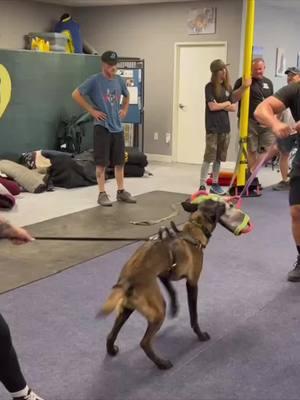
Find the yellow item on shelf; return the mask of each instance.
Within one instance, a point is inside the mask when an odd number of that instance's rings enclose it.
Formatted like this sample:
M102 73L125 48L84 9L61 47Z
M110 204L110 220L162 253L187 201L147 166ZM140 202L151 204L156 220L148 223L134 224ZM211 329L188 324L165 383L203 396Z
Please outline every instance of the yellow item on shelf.
M69 53L75 53L75 49L74 46L71 32L69 30L65 30L60 33L64 34L67 38L68 42L66 48L66 52Z
M34 37L36 38L32 39L31 46L31 50L34 50L42 52L49 52L50 50L50 45L49 41L45 41L44 39L38 37Z

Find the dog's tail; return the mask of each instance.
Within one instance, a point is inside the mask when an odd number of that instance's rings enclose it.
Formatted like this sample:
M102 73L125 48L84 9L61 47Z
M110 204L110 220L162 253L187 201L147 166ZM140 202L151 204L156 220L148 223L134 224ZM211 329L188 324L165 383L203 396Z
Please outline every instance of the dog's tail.
M115 310L121 310L122 308L122 303L126 296L130 290L130 285L128 284L129 283L125 284L118 283L112 288L112 292L111 293L104 304L99 312L98 311L97 317L104 317L110 314Z

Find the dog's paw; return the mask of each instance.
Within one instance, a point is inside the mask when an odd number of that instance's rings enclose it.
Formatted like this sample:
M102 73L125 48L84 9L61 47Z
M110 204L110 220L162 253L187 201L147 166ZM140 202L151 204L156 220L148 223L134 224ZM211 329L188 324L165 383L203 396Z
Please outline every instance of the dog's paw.
M173 367L173 363L172 365L171 361L167 360L161 360L157 363L157 367L162 370L167 370Z
M108 345L107 348L107 353L111 356L115 356L117 355L119 351L119 347L115 345L111 346Z
M199 340L202 341L206 341L210 340L210 335L206 332L201 332L201 334L198 334Z

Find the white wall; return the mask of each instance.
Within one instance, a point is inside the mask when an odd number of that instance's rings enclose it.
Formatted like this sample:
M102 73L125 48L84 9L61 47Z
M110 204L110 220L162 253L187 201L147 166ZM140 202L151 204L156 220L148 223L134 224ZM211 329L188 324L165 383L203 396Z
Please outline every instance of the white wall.
M74 9L73 13L80 24L85 38L100 52L110 48L115 50L122 56L134 56L144 58L146 63L145 106L145 150L150 153L170 155L172 144L165 144L165 132L172 132L173 73L174 55L174 43L189 41L228 41L228 61L231 65L230 70L233 80L238 77L241 32L242 0L204 0L190 3L148 4L150 5L101 7ZM215 35L192 36L187 35L186 24L188 10L192 7L205 7L212 6L217 7L217 31ZM235 149L236 125L235 120L232 125L233 138L229 155L230 160L235 160ZM159 133L159 140L154 142L154 131ZM204 95L199 90L199 96Z
M0 48L13 49L24 49L24 35L30 32L48 31L53 29L54 24L64 12L69 11L64 7L40 3L36 3L32 1L24 0L0 0Z
M265 6L260 0L256 0L255 45L264 47L264 58L267 66L266 75L269 78L273 81L275 89L278 89L286 84L286 77L275 77L276 48L281 47L286 50L287 66L296 66L297 58L297 52L300 51L300 23L300 1L296 0L295 5L298 1L299 10L278 7Z

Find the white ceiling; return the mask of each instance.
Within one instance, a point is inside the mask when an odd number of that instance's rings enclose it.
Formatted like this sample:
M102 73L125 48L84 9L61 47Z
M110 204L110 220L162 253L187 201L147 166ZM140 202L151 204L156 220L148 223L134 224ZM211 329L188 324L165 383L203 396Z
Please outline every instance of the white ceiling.
M141 4L160 3L183 2L192 1L190 0L36 0L34 1L45 3L49 3L56 4L73 7L94 6L112 6L118 5Z

